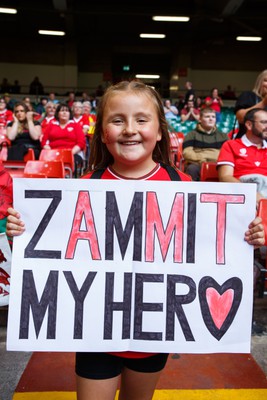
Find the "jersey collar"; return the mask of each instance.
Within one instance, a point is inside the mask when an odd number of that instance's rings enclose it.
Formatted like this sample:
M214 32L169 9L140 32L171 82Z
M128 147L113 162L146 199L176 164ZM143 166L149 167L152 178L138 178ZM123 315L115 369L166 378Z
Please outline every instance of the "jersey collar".
M251 142L248 138L246 134L244 134L241 138L241 140L246 147L254 146L257 147L257 145ZM263 140L262 147L263 149L267 148L267 144L266 140Z

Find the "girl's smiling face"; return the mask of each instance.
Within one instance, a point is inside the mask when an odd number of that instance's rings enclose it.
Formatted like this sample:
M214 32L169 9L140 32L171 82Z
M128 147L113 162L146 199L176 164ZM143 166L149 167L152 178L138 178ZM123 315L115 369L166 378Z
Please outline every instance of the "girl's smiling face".
M122 92L111 95L104 108L102 130L103 128L102 140L106 145L114 160L113 168L119 173L125 176L135 178L140 177L148 173L154 168L155 164L152 158L153 151L158 141L160 141L162 136L160 129L159 119L156 106L150 98L144 94L136 94L133 92Z

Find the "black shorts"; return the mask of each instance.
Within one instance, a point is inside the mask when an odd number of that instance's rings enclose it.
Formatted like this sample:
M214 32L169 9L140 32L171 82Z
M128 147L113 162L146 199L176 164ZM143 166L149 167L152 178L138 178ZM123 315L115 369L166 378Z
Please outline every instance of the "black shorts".
M80 352L76 354L76 365L75 370L77 375L84 378L97 380L104 379L109 379L120 375L124 367L137 372L149 373L162 371L167 361L168 354L162 353L143 358L125 358L106 353L88 353Z

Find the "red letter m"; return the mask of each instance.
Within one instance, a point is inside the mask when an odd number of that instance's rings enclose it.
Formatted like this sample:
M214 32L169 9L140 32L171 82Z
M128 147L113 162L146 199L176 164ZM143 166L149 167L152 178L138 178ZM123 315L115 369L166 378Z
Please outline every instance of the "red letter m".
M154 262L155 240L155 231L157 234L158 239L163 260L165 260L167 255L171 239L174 237L173 256L174 262L182 262L183 236L183 231L184 193L176 193L169 218L166 229L164 229L160 210L156 193L152 192L147 192L146 213L146 234L145 257L146 262Z

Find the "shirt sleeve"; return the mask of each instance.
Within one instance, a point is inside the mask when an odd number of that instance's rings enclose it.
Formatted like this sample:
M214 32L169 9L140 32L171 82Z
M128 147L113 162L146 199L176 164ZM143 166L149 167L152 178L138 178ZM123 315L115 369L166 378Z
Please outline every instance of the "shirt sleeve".
M234 154L232 150L231 144L232 140L231 140L224 142L224 143L221 148L218 158L217 163L217 165L229 165L234 167L235 165L235 161Z

